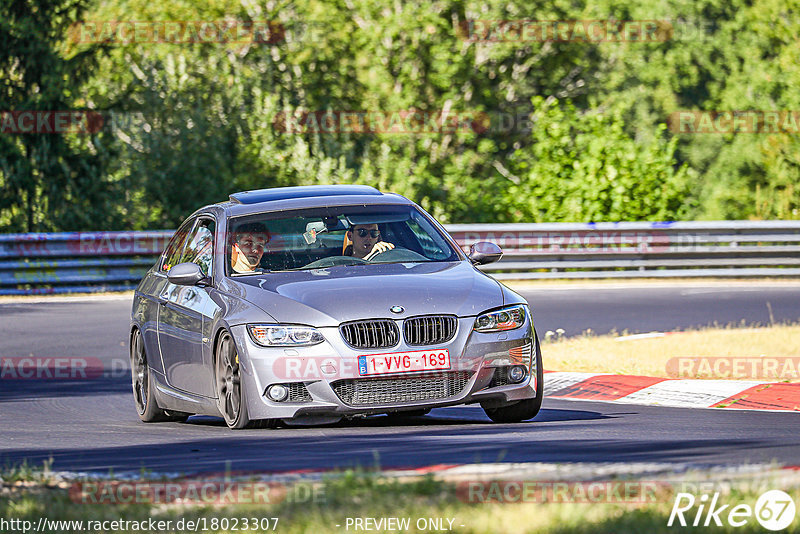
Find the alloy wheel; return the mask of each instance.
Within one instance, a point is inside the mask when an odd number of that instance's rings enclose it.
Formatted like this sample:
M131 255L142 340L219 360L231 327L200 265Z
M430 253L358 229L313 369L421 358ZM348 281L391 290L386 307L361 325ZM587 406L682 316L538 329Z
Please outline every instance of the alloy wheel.
M230 426L237 421L241 407L241 385L240 370L236 348L230 335L226 333L220 342L217 360L217 390L221 412Z
M137 330L134 336L131 353L132 361L132 385L135 402L137 410L140 415L144 414L147 409L149 381L147 359L142 340L141 333Z

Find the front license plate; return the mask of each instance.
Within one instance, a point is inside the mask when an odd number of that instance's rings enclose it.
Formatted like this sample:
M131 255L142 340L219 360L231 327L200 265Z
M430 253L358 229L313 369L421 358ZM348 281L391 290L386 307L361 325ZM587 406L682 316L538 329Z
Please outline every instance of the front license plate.
M359 356L359 375L370 375L450 369L450 360L449 351L445 349L405 352L378 354Z

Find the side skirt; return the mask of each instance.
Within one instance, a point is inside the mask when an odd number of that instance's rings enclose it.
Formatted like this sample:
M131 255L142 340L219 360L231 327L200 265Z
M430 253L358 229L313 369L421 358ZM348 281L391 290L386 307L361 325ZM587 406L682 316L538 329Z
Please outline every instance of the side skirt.
M172 410L177 411L200 415L220 416L216 403L216 399L197 395L176 389L166 384L166 380L160 373L152 372L152 376L155 380L154 389L156 399L160 408L168 411Z

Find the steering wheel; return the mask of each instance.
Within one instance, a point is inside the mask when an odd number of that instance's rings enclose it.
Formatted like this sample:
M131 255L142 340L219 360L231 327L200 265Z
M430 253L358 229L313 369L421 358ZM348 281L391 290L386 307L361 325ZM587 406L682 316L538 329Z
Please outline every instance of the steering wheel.
M404 247L396 247L394 248L375 255L370 259L368 263L404 262L405 261L410 262L429 261L429 259L424 256Z

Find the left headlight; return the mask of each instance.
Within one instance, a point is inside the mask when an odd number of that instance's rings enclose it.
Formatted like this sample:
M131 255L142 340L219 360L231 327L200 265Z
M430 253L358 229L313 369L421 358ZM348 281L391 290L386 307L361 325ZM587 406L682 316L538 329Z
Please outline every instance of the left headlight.
M248 325L248 331L253 341L258 344L265 347L284 346L293 346L314 345L324 341L323 336L314 328L305 326L285 325Z
M515 329L520 327L524 324L527 313L527 307L524 305L515 305L479 315L476 319L474 326L475 331L484 333L504 331Z

